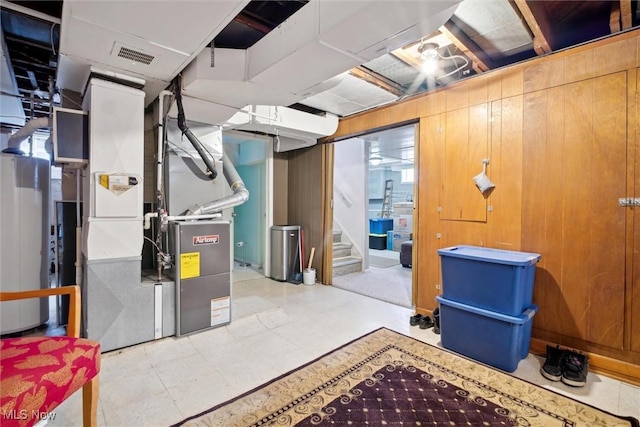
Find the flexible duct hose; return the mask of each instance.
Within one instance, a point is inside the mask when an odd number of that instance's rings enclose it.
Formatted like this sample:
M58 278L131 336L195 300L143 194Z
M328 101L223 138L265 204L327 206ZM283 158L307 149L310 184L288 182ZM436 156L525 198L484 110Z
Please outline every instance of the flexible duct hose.
M40 128L52 127L52 120L48 117L41 117L29 120L26 124L8 139L8 148L18 148L21 142L25 140Z
M188 209L185 215L191 216L194 215L204 215L216 212L220 212L224 209L240 205L246 202L249 198L249 192L230 159L225 150L223 160L223 173L234 194L215 201L210 202L204 205L195 205Z
M207 174L211 179L215 179L217 176L217 171L214 163L210 157L208 157L202 144L186 125L186 120L183 108L182 101L180 75L174 79L174 93L178 110L178 126L182 132L187 138L196 150L208 169Z

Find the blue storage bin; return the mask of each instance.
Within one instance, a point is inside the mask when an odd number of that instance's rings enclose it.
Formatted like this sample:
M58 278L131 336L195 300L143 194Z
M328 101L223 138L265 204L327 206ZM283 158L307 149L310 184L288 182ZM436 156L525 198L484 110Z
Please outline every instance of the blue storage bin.
M528 354L534 314L538 311L537 305L532 305L517 316L511 316L457 302L439 296L435 298L440 305L440 316L441 342L443 347L505 371L512 372L516 369L520 360L526 358Z
M386 249L387 241L387 235L385 234L370 234L369 237L369 249L385 250Z
M533 291L536 265L540 258L539 254L460 245L438 250L441 259L442 275L442 296L447 299L514 316L519 315L532 304Z
M370 224L370 234L384 234L386 235L388 231L393 229L393 219L389 218L376 218L369 220Z

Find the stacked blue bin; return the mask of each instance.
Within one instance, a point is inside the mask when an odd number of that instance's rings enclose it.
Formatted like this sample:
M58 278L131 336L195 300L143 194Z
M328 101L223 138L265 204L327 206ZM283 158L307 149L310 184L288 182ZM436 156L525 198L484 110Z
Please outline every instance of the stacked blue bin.
M369 249L374 249L383 250L387 249L387 232L393 229L393 219L389 218L376 218L369 220L370 224L369 243Z
M539 307L532 303L536 264L540 258L540 254L461 245L437 250L441 258L442 276L442 296L435 297L440 305L441 342L444 347L479 361L509 372L513 372L521 359L528 355L533 318Z

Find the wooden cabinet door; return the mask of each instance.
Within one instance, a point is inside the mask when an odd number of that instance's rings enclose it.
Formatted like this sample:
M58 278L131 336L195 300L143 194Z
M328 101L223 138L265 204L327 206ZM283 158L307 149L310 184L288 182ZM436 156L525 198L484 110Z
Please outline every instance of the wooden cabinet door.
M523 249L541 253L542 258L537 271L534 300L540 307L536 328L555 334L618 349L623 349L625 301L626 211L618 206L618 198L626 194L627 136L627 72L621 72L525 95L524 117L523 214Z
M628 217L630 217L632 238L630 239L632 248L630 251L631 272L627 275L632 280L627 292L630 324L630 346L632 351L640 353L640 208L626 209ZM631 124L629 142L631 147L630 152L635 153L631 170L629 171L630 183L627 194L636 198L640 197L640 104L637 94L640 89L640 69L636 69L636 85L635 89L636 97L636 104L629 115Z
M487 103L447 112L445 116L445 145L443 170L442 209L441 219L446 220L487 222L486 200L476 187L472 178L482 171L482 160L488 157L488 106Z

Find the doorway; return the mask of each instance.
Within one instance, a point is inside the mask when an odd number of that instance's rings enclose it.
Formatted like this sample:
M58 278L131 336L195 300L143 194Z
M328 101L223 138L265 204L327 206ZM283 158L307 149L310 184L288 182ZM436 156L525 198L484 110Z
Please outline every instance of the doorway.
M270 171L270 161L271 141L266 138L238 132L227 131L222 134L225 145L225 151L229 154L237 172L249 193L249 199L244 203L233 208L233 234L234 282L253 279L267 275L265 263L268 256L267 239L268 222L271 218L268 202L270 193L269 188L271 180L267 178Z
M410 260L413 233L414 153L417 125L412 124L369 134L343 141L334 144L333 209L333 273L332 282L334 286L406 307L412 307L412 272ZM401 258L402 249L406 254Z

